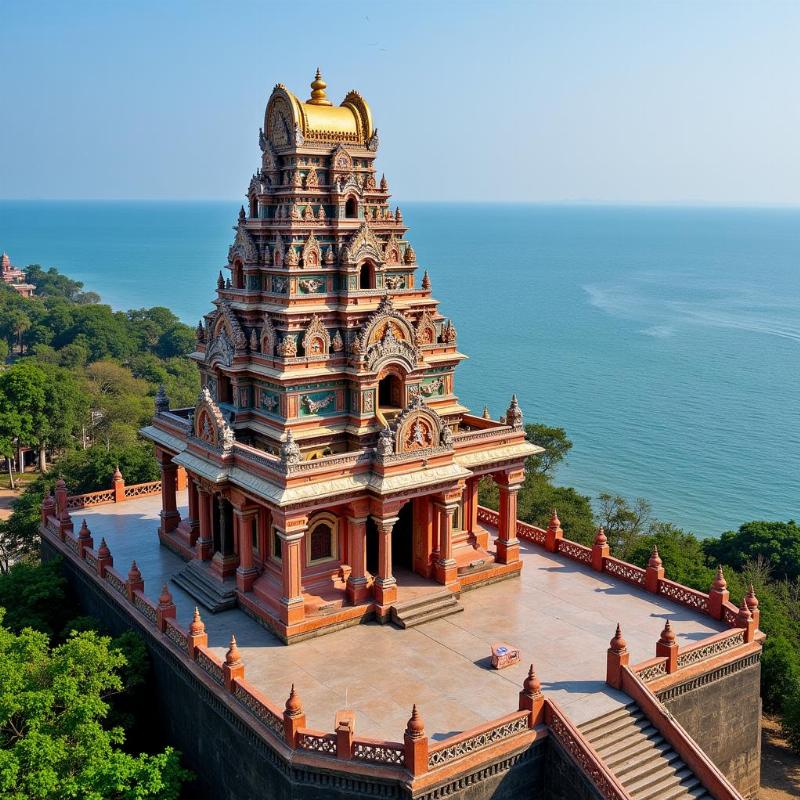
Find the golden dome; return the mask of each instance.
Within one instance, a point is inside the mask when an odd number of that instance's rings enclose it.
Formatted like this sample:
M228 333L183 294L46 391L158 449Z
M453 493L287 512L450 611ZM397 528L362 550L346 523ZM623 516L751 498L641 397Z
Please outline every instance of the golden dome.
M300 133L303 140L314 142L355 144L365 146L374 134L371 113L368 105L358 92L350 91L339 106L332 105L325 92L327 86L318 68L315 77L311 84L311 97L304 102L280 83L274 88L266 108L264 132L274 147L281 148L297 141L296 130Z

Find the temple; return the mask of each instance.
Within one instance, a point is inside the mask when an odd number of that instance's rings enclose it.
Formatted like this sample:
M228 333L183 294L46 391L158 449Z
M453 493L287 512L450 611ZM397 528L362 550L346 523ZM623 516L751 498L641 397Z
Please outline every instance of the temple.
M1 280L24 297L32 297L35 290L35 286L27 282L24 270L19 269L13 266L7 253L3 252L0 256L0 276Z
M195 408L170 410L167 398L160 396L156 417L142 433L155 443L162 472L161 542L191 562L175 580L213 612L235 603L264 622L286 642L373 617L407 624L458 611L461 591L518 574L521 567L516 530L516 494L522 481L524 460L537 449L525 440L522 415L515 397L500 421L470 414L455 395L455 371L460 361L455 324L440 313L427 270L422 275L399 208L391 210L388 181L375 170L379 139L367 102L354 90L333 106L318 70L306 102L279 83L269 97L259 141L262 162L250 182L223 273L219 274L213 308L197 326L196 360L203 386ZM488 476L498 484L501 501L500 523L494 537L478 522L478 481ZM188 475L188 515L181 519L176 502L178 467Z
M203 384L194 408L172 409L163 390L156 396L156 415L142 433L155 444L162 479L129 486L118 469L105 490L71 496L63 479L41 505L42 557L61 559L65 576L84 607L114 634L134 629L150 655L152 704L160 728L198 776L194 797L468 800L756 800L760 781L760 610L754 587L732 598L721 566L706 592L679 584L655 547L645 568L616 558L601 527L590 547L567 538L554 509L547 530L517 520L516 501L526 459L541 450L525 440L522 413L514 397L500 420L469 413L455 395L454 373L461 360L455 325L440 314L427 273L421 274L399 210L390 211L388 185L374 170L378 139L367 103L353 91L335 108L318 73L305 103L279 84L271 93L259 139L262 164L250 183L212 309L199 324L194 353ZM498 484L498 509L478 505L478 480Z

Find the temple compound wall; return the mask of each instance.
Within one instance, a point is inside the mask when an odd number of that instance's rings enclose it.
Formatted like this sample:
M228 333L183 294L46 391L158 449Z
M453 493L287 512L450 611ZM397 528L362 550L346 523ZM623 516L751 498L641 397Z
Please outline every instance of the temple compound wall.
M735 662L712 669L657 694L658 698L697 742L701 742L704 751L745 797L754 798L758 796L760 780L761 742L760 727L761 710L760 687L760 660L755 652Z

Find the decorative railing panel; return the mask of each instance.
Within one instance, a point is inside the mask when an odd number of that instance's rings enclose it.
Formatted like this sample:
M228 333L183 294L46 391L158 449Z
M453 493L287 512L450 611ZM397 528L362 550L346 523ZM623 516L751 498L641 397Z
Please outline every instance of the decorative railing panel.
M678 656L678 669L683 668L707 659L712 658L744 644L745 640L744 630L739 629L727 633L722 637L681 650Z
M165 631L166 637L177 647L183 652L187 652L188 648L188 639L186 633L174 622L168 618L166 620Z
M658 587L658 593L667 597L681 604L695 609L703 613L707 612L708 606L708 596L703 593L669 580L660 580Z
M479 505L477 515L478 521L497 527L499 524L499 514L495 511Z
M126 486L124 490L124 495L125 499L129 499L144 496L152 495L160 493L162 488L162 484L160 480L146 483L136 484L130 486Z
M64 541L67 547L72 551L79 557L80 557L81 546L79 541L71 536L68 532L65 537Z
M222 667L211 656L202 649L197 648L196 662L217 684L224 685Z
M591 548L569 540L561 539L558 543L558 552L574 560L584 564L592 565L592 550Z
M356 739L353 744L353 760L402 766L404 762L404 745L399 743L386 742L378 740Z
M127 594L125 582L119 574L114 571L112 567L107 567L104 574L104 579L114 590L123 595Z
M638 674L640 679L645 683L667 675L666 662L666 658L660 658L656 663L646 662L642 666L637 665L635 669Z
M604 559L604 571L609 574L619 578L635 585L643 586L645 582L645 570L623 561L611 557Z
M337 748L337 740L335 734L323 734L301 732L298 734L297 743L299 748L323 754L336 756Z
M630 796L607 769L588 742L572 724L560 712L556 705L548 702L551 714L548 723L551 733L576 764L580 767L605 800L630 800Z
M273 733L280 738L284 738L284 726L282 717L270 710L268 706L254 694L247 689L240 681L237 681L233 693L234 698L261 723Z
M156 623L156 609L140 592L136 591L133 596L133 603L136 609L140 611L148 620L154 624Z
M723 610L723 620L728 626L735 627L738 623L738 610L733 609L726 606Z
M428 768L434 768L438 767L521 733L529 730L529 715L525 712L503 720L498 724L472 734L462 734L453 741L445 740L442 744L430 749L428 757Z
M115 502L115 494L114 489L109 489L100 491L76 495L67 497L66 505L68 510L77 510L83 508L96 506Z
M516 533L517 537L534 542L538 544L544 545L546 540L546 530L518 521L516 528Z
M83 552L83 556L85 561L93 570L97 571L97 558L96 554L93 550L89 548L85 548Z

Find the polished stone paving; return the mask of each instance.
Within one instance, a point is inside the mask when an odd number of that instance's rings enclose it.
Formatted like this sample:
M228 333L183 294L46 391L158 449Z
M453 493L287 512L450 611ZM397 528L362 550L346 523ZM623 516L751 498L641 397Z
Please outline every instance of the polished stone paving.
M463 612L407 630L367 623L287 646L238 609L203 615L210 646L223 657L232 632L236 635L249 681L281 707L293 682L305 706L309 726L332 732L337 709L355 709L357 734L400 741L413 703L417 703L430 738L440 739L516 710L519 689L532 661L548 697L557 701L577 724L625 704L626 696L604 685L607 646L619 621L634 663L652 657L665 620L670 618L679 643L685 645L723 629L717 621L525 543L522 547L523 570L521 576L462 594ZM104 535L114 557L114 567L124 575L135 557L145 582L145 594L155 602L163 585L185 562L159 543L156 531L161 497L150 497L73 513L76 529L84 515L97 545ZM523 663L497 672L489 667L490 644L501 640L522 649ZM189 625L195 601L175 585L170 584L181 625Z

